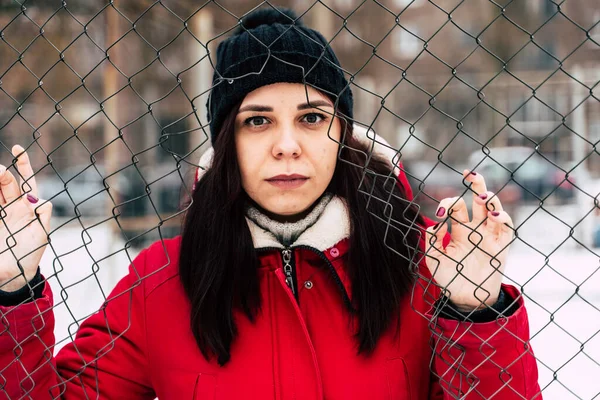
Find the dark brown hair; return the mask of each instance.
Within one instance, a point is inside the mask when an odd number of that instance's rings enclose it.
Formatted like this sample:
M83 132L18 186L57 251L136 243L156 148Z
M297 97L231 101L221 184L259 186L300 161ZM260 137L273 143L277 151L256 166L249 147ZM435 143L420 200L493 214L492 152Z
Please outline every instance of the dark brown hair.
M243 189L236 155L234 123L239 103L227 117L215 142L212 165L198 182L187 207L183 224L179 263L180 279L191 304L191 328L200 350L207 360L216 355L219 365L225 365L231 357L230 348L238 333L233 316L234 310L239 309L253 322L261 306L257 269L259 262L244 214L246 201L251 201ZM344 199L348 205L351 230L350 245L346 263L352 287L352 303L346 301L346 309L358 319L358 331L354 332L358 345L358 353L371 354L380 337L398 315L400 301L412 287L414 259L422 232L418 226L424 226L424 222L415 205L406 199L406 193L393 172L391 163L371 153L370 149L353 136L352 125L343 121L342 147L328 191Z

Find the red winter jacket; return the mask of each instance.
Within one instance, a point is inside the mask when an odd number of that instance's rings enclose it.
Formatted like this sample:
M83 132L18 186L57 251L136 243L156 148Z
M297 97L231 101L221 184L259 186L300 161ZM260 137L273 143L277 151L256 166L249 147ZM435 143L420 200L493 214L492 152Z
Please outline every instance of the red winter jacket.
M471 323L432 317L431 306L439 294L430 283L431 277L425 265L420 266L420 276L411 295L404 299L399 313L400 333L395 337L393 327L383 336L371 357L357 356L352 322L343 303L352 296L344 259L348 249L349 226L342 201L334 197L316 223L301 236L293 253L296 267L299 302L295 300L285 281L280 246L271 235L249 221L252 237L261 257L259 270L262 310L254 324L241 314L235 314L239 335L232 345L230 362L223 367L202 357L190 329L190 305L184 294L178 276L179 237L155 243L141 252L130 265L129 274L119 282L102 308L82 324L74 341L64 347L53 358L54 328L52 291L46 283L42 298L16 307L0 307L3 330L0 334L0 398L67 399L153 399L158 396L161 400L201 399L325 399L329 400L372 399L533 399L539 392L536 362L528 343L529 333L527 312L520 298L518 310L509 317L486 323ZM520 296L516 288L504 285L506 292L513 298Z
M43 298L20 306L0 309L3 325L8 328L0 336L0 367L5 380L0 398L133 399L242 399L452 399L466 393L466 399L531 399L539 392L535 359L527 345L529 335L527 313L521 300L519 310L507 319L477 324L441 319L429 324L427 316L434 294L423 292L427 281L421 278L410 298L406 298L400 311L400 333L396 339L391 333L384 335L371 358L357 356L350 320L343 304L344 299L337 282L338 277L346 293L351 296L343 259L347 249L346 239L320 253L303 247L294 251L299 283L311 281L312 285L299 284L299 301L298 305L285 282L280 251L261 251L260 284L264 307L255 324L250 324L244 315L237 315L239 336L232 346L230 363L223 368L202 358L189 328L190 307L179 282L177 264L180 241L178 237L156 243L142 251L130 266L130 273L118 283L104 307L82 324L75 339L52 358L53 334L52 292L46 284ZM434 375L430 374L431 336L435 347ZM504 286L513 299L519 294L514 287ZM448 391L443 395L439 382Z

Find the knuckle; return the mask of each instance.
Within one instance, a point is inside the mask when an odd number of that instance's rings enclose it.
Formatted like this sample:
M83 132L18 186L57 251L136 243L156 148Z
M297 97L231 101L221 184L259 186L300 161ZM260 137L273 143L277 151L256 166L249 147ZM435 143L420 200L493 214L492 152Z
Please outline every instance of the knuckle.
M451 201L452 208L456 209L457 208L461 208L464 206L466 206L466 203L463 197L457 196L459 197L454 197L450 199Z

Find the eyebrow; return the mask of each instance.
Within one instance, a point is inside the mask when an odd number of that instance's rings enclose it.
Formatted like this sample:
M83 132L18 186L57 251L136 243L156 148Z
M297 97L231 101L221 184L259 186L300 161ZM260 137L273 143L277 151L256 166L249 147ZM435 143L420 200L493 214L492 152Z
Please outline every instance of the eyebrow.
M298 110L302 110L314 108L319 107L327 107L334 108L329 102L322 100L317 100L310 103L306 103L300 104L297 107ZM238 113L249 111L262 112L273 112L273 107L261 105L248 105L241 108Z

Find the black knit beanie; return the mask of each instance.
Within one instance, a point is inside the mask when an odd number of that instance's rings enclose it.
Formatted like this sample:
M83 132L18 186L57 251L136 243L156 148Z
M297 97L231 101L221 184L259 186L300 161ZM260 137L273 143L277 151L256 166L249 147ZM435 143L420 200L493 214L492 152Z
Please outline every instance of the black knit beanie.
M284 8L255 10L242 19L242 24L235 30L233 35L219 44L217 50L215 71L213 77L213 86L207 103L208 117L210 122L211 140L213 145L225 119L233 106L240 101L250 92L260 87L279 82L304 83L317 89L330 97L337 105L337 112L348 119L350 123L353 118L353 102L352 93L336 56L325 38L318 32L303 25L294 12Z

